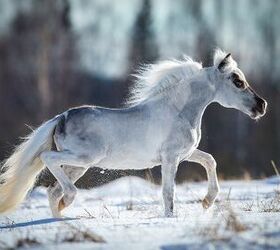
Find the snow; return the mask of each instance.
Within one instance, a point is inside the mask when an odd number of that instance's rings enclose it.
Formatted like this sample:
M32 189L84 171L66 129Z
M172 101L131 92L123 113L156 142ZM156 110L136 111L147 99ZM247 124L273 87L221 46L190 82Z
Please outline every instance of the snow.
M201 249L280 249L280 199L279 176L263 180L241 181L221 181L221 192L217 201L213 207L207 211L203 210L200 201L207 192L207 182L193 183L187 183L177 186L175 200L175 215L171 218L163 217L161 201L161 192L160 187L137 177L124 177L120 179L100 187L90 190L79 190L77 197L72 206L66 209L64 213L66 217L60 220L52 218L48 205L45 188L36 188L18 210L8 216L0 216L0 248L20 246L30 249L67 249L75 247L79 249L159 249L166 250ZM83 236L82 232L100 235L106 242L104 243L96 243ZM79 239L72 239L77 234Z

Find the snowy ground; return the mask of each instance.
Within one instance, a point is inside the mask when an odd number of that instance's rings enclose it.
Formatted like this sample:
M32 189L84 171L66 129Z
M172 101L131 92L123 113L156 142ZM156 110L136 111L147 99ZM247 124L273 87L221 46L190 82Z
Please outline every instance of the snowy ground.
M153 249L172 250L195 249L280 249L280 180L276 177L259 181L227 181L221 182L221 191L219 198L214 207L207 211L203 211L200 200L206 193L207 183L189 183L177 186L175 202L175 216L171 218L163 218L160 196L160 187L156 186L136 177L125 177L114 182L92 190L80 190L74 204L63 213L68 217L63 220L52 219L49 209L45 188L37 188L17 211L6 217L0 217L0 249L21 247L37 249L83 249Z

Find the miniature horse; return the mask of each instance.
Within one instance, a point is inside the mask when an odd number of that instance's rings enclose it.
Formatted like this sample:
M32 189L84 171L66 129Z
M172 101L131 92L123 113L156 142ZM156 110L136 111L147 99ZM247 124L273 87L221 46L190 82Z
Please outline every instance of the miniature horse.
M255 93L246 80L244 75L230 55L216 49L214 56L214 65L207 68L187 57L181 61L164 61L141 69L136 83L124 108L114 109L92 106L84 106L71 109L46 122L30 134L25 140L5 162L3 166L4 173L0 176L0 213L11 210L21 202L31 188L37 176L46 166L57 180L56 184L48 189L49 202L54 217L60 217L62 209L68 206L73 202L76 192L75 181L81 177L91 165L105 169L136 169L151 168L156 165L161 165L162 173L162 190L165 216L172 216L173 212L174 180L179 162L186 161L200 163L206 170L208 178L208 192L202 203L204 208L210 207L214 202L219 190L216 171L216 163L212 155L197 149L201 138L201 123L203 114L207 106L215 101L225 107L238 109L256 120L265 114L267 103Z

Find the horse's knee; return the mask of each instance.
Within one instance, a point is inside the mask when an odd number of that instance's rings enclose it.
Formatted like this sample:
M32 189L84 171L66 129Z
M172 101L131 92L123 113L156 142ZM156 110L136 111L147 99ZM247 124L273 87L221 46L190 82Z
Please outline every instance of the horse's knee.
M216 161L212 155L208 154L206 160L207 167L212 170L215 170L217 165Z

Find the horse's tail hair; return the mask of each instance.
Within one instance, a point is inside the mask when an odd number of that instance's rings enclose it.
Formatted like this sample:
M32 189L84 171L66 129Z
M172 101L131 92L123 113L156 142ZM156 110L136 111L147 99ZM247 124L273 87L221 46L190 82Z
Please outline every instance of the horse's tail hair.
M41 152L51 149L53 141L53 136L54 130L59 120L59 116L46 122L39 127L26 137L20 145L16 147L14 153L9 158L4 161L0 174L0 213L6 213L16 208L24 199L28 192L33 186L37 176L40 173L44 166L39 156Z

